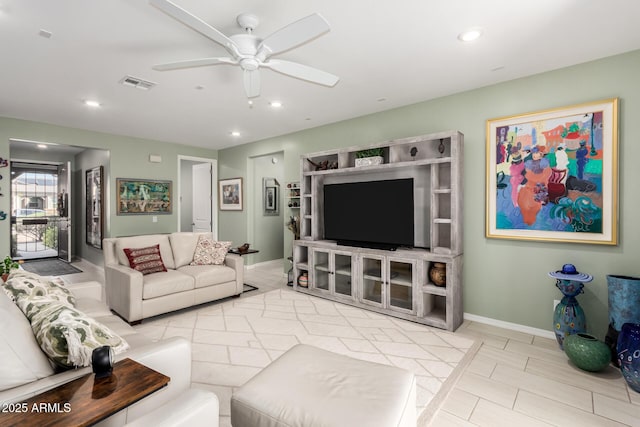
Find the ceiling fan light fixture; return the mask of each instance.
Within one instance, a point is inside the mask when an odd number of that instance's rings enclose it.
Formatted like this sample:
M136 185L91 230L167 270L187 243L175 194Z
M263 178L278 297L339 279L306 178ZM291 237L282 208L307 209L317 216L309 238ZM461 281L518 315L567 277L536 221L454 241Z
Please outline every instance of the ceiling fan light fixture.
M463 42L471 42L476 40L482 36L483 32L482 28L477 27L476 28L472 28L463 32L458 35L458 40L462 41Z

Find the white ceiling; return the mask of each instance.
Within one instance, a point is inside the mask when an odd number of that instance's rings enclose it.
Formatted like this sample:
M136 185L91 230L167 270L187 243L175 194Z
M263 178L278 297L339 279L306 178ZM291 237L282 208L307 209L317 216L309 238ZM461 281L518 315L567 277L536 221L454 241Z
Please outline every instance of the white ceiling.
M245 12L257 14L262 22L253 34L264 37L291 22L317 11L329 21L333 30L307 44L277 56L325 70L342 78L334 88L327 88L262 69L262 93L250 109L244 94L241 69L225 65L162 72L151 70L154 64L212 56L228 56L223 48L175 20L143 0L0 0L0 116L20 118L72 127L217 149L267 138L567 66L640 48L639 0L365 0L223 0L219 1L173 0L177 4L229 36L240 31L235 22L236 15ZM149 92L118 84L126 74L158 83ZM457 34L471 27L483 27L483 38L468 44L457 41ZM81 101L95 98L104 105L98 109L88 109ZM267 105L271 100L280 100L285 106L277 111ZM39 35L40 29L53 33L49 39ZM233 129L243 133L238 139L229 135Z

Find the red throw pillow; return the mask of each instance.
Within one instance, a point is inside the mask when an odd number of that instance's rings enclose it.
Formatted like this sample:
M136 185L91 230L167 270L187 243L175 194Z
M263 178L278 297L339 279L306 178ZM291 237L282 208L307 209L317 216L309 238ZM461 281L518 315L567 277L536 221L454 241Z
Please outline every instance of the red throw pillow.
M123 249L128 259L131 268L141 272L144 275L159 272L166 272L167 270L163 263L158 243L155 246L143 248L136 248L132 249L128 248Z

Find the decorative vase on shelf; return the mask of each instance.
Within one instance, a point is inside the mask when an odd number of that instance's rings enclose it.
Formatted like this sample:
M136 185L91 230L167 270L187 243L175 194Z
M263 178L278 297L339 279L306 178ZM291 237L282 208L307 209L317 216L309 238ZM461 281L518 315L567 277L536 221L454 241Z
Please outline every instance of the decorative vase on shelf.
M441 287L446 286L446 264L438 262L433 262L429 270L429 276L433 284Z
M564 351L571 361L579 368L586 371L595 372L600 371L609 365L611 361L609 348L604 342L600 341L594 336L584 333L579 333L567 336L564 341Z
M584 312L575 297L583 292L584 283L592 281L594 277L585 273L579 273L573 264L564 264L561 270L548 273L550 277L556 278L556 286L564 295L561 301L557 305L554 311L553 322L554 332L560 349L564 350L564 341L567 336L574 334L586 332L586 318Z
M617 350L618 360L622 374L630 388L640 393L640 323L625 323L622 327L618 337L617 346Z
M307 288L308 286L308 273L306 272L302 272L298 278L298 285L304 288Z
M620 275L607 275L609 322L608 330L605 341L611 350L613 363L618 367L617 342L619 333L623 324L628 323L640 323L640 278Z

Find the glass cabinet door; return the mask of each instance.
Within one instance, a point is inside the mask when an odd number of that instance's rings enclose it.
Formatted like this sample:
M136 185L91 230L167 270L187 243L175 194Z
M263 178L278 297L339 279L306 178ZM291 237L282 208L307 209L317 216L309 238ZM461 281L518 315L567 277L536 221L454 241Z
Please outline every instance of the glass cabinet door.
M362 271L362 295L361 297L363 302L376 303L376 305L382 305L384 288L383 281L383 265L382 258L376 258L367 256L363 256L361 265Z
M335 293L341 295L352 296L353 294L352 262L352 256L348 254L336 253L334 255L334 267Z
M329 291L329 279L330 275L329 264L329 256L328 252L313 249L313 275L312 286L315 288Z
M388 266L389 276L388 274L389 284L388 304L390 308L396 308L413 311L413 282L415 275L415 264L411 262L406 262L390 260Z

